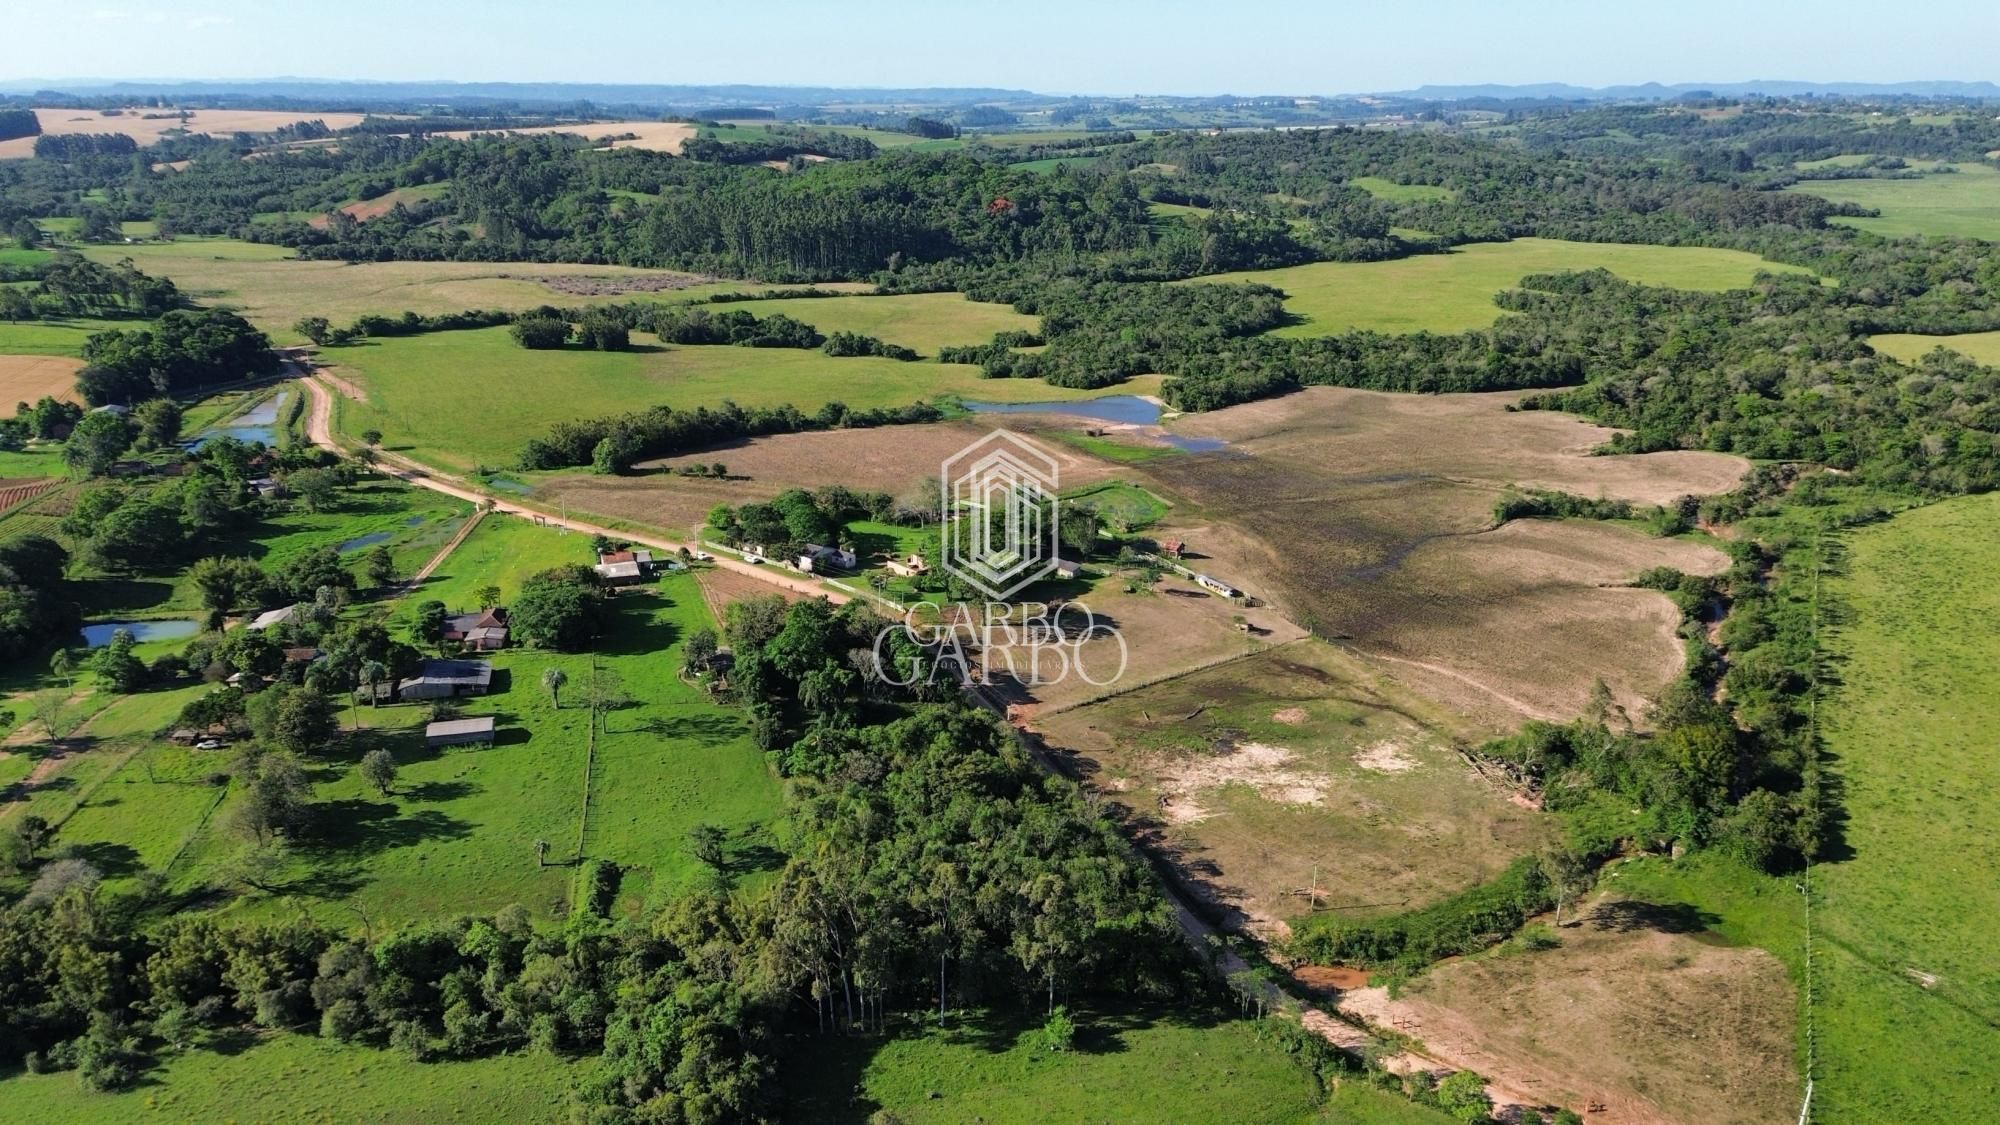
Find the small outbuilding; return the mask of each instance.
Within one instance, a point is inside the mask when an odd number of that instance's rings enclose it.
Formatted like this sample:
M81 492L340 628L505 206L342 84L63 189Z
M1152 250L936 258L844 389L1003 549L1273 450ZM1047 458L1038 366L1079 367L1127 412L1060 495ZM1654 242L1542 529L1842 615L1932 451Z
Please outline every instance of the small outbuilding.
M466 745L493 745L495 733L495 719L491 716L476 717L437 721L427 724L425 731L425 744L427 748L435 748Z
M608 586L628 586L640 583L645 579L644 569L638 561L626 561L598 564L593 569L603 583Z
M425 663L419 675L402 680L397 686L397 697L405 701L486 695L491 687L492 665L484 661L458 660L432 660Z
M247 628L253 631L262 631L276 625L291 621L301 610L302 606L296 604L263 612L249 622Z

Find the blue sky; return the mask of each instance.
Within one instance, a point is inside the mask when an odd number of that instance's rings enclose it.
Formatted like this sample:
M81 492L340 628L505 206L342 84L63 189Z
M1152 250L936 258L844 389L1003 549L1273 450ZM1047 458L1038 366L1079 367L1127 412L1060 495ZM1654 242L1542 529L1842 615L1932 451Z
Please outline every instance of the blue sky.
M1938 0L1891 6L1857 0L1677 0L1641 5L1615 0L1452 0L1248 2L1163 0L854 1L811 3L800 0L319 0L0 0L0 21L13 40L0 55L0 77L270 77L925 86L974 85L1085 93L1340 93L1444 83L1568 81L1588 86L1647 81L2000 79L2000 1Z

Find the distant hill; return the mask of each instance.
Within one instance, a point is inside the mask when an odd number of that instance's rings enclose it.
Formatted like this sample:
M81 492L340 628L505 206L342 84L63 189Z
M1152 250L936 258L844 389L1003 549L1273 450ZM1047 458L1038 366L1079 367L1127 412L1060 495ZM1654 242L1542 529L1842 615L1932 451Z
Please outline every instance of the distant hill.
M1987 81L1924 81L1895 83L1817 82L1786 80L1756 80L1743 82L1662 84L1655 82L1633 85L1588 87L1559 83L1523 84L1427 85L1411 90L1388 92L1379 96L1438 101L1535 99L1594 100L1670 99L1700 92L1725 97L1739 97L1757 94L1786 97L1816 95L1945 97L1954 98L2000 98L2000 85Z
M787 104L836 104L860 101L933 105L1026 100L1041 97L1028 91L992 88L843 88L767 85L639 85L588 83L400 81L361 81L284 78L231 81L163 79L122 80L76 78L0 80L0 92L23 93L57 92L77 97L127 97L287 99L327 104L409 103L423 101L454 103L574 104L578 102L699 109L720 106Z

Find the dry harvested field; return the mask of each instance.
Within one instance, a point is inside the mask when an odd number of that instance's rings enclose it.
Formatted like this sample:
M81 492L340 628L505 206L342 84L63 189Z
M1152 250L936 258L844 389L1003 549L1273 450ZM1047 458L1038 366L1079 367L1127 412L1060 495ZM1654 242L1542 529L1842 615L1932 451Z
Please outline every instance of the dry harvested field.
M1413 908L1492 876L1538 842L1545 822L1474 772L1453 748L1458 722L1365 663L1322 641L1306 639L1040 719L1031 724L1056 752L1070 757L1092 786L1122 806L1140 839L1175 861L1198 892L1236 915L1236 922L1268 936L1315 907L1308 892L1317 880L1320 908L1362 917Z
M112 117L95 110L36 108L36 114L44 135L79 134L120 134L131 136L142 147L155 143L170 130L185 128L190 132L222 136L236 132L267 133L300 121L319 120L335 130L349 128L363 121L363 114L279 111L202 109L189 111L189 119L183 123L178 114L150 119L142 115L173 111L131 109ZM32 157L35 138L27 137L0 142L0 159Z
M80 359L63 356L19 355L0 355L0 403L34 402L44 396L52 396L66 401L81 402L75 391L75 375L83 365Z
M933 424L788 434L737 442L690 456L643 463L641 469L666 470L693 464L725 463L730 480L670 475L664 471L624 478L579 474L552 478L537 487L536 499L670 531L680 531L700 523L717 503L739 504L765 500L789 487L814 488L837 483L859 490L906 495L925 477L938 477L942 462L991 428L974 420ZM1065 486L1087 484L1117 475L1119 466L1054 445Z
M505 130L508 135L573 134L596 140L607 137L622 137L629 133L633 137L611 141L611 148L638 148L678 155L685 141L696 135L696 127L688 124L653 121L618 121L614 122L593 122L582 125L544 126ZM436 133L432 136L460 139L492 132L496 130L479 130Z
M1700 542L1653 539L1623 527L1599 523L1523 523L1493 530L1490 509L1509 485L1536 486L1649 503L1728 489L1747 468L1741 459L1698 452L1610 457L1588 456L1611 432L1559 413L1507 412L1510 395L1406 396L1318 387L1296 395L1179 420L1177 432L1230 440L1225 451L1142 462L1127 469L1185 504L1177 518L1230 524L1262 548L1234 550L1211 567L1219 576L1272 601L1322 635L1348 642L1427 692L1503 731L1525 717L1563 717L1577 713L1599 675L1634 716L1679 667L1674 611L1660 595L1619 587L1645 568L1664 565L1704 574L1722 570L1725 556Z
M1380 987L1343 993L1340 1007L1381 1025L1403 1027L1432 1055L1548 1100L1580 1108L1601 1104L1586 1119L1608 1125L1682 1125L1689 1122L1742 1124L1789 1122L1797 1112L1798 1081L1794 1071L1795 998L1783 965L1763 950L1727 946L1682 911L1609 898L1596 904L1581 924L1559 931L1560 949L1494 954L1442 964L1405 985L1395 1001Z

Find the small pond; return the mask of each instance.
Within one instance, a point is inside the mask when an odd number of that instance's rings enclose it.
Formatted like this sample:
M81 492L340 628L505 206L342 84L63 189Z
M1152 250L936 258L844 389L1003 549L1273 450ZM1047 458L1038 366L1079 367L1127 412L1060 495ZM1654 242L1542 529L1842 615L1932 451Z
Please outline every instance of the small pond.
M1160 406L1151 400L1133 395L1114 395L1090 399L1017 403L999 403L965 400L961 405L975 413L1007 414L1050 413L1089 418L1115 424L1150 426L1158 426L1162 413ZM1170 446L1189 452L1208 452L1226 448L1227 442L1217 438L1184 436L1163 430L1155 436Z
M391 533L386 531L368 534L344 541L337 545L338 553L345 554L364 549L385 542L391 538Z
M102 647L109 644L114 634L121 629L129 631L140 642L176 639L194 636L199 630L199 623L191 619L158 620L96 623L83 626L80 631L86 645L91 648Z
M1034 413L1052 413L1091 418L1112 423L1139 425L1156 425L1161 415L1161 409L1156 403L1135 395L1114 395L1090 399L1013 403L996 403L966 400L961 405L975 413L1015 414Z
M208 441L223 437L232 437L247 443L260 442L268 446L276 446L278 442L279 419L290 395L290 391L282 391L247 411L223 423L204 429L187 444L189 449L198 449Z

